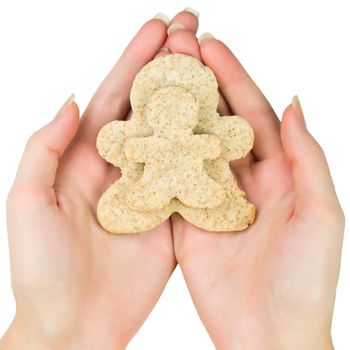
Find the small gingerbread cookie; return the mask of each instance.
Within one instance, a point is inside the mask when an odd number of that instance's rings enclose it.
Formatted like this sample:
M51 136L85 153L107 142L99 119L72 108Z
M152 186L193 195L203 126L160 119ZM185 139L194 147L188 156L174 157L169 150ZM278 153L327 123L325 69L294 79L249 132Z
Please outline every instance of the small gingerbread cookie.
M147 212L141 212L130 209L126 202L127 190L130 184L133 184L141 178L143 173L143 166L139 163L131 163L128 167L124 168L124 174L119 181L109 187L98 202L97 211L97 218L101 225L110 233L136 233L141 231L140 228L144 231L151 229L165 221L171 214L173 210L171 206L168 206L149 215Z
M131 209L142 211L149 211L160 210L170 203L171 199L178 198L184 205L195 208L215 208L223 201L225 194L223 187L212 179L205 171L203 161L207 159L214 159L219 157L221 152L220 140L217 136L204 134L198 135L193 135L193 129L197 124L198 103L191 94L181 87L172 86L157 90L150 100L146 109L146 117L149 124L154 131L154 135L143 138L130 138L126 140L124 150L127 159L136 162L145 163L144 171L142 179L128 188L129 192L127 196L127 202Z
M129 121L114 121L102 128L97 139L97 147L102 157L122 170L122 178L103 194L98 204L97 215L102 226L111 233L129 233L145 231L159 224L174 212L178 212L186 219L197 226L210 231L235 231L244 229L254 220L255 208L244 197L244 192L239 189L229 167L229 161L244 157L252 148L254 136L249 124L242 118L237 116L220 117L216 111L218 102L218 85L213 72L194 58L184 55L176 54L161 57L149 63L139 72L134 81L131 93L132 117Z

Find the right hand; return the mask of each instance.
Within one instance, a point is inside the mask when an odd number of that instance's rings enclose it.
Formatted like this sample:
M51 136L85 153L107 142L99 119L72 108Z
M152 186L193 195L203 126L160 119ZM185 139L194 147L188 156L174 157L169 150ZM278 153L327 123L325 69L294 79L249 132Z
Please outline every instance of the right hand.
M344 227L344 216L337 198L323 151L307 130L299 102L295 101L286 108L281 123L269 103L236 58L222 42L213 38L208 39L198 46L193 33L187 32L188 40L192 42L191 46L187 44L181 51L197 57L213 70L218 79L220 90L227 102L226 108L219 108L222 115L232 115L232 111L247 119L255 133L254 151L245 158L231 164L249 200L257 206L257 216L254 223L242 232L220 233L207 232L192 225L177 215L172 216L175 254L184 275L196 308L217 349L247 349L286 350L333 349L330 330L340 263L341 250ZM172 52L179 50L170 46Z
M125 118L129 111L129 93L135 75L147 62L153 59L166 40L168 27L158 19L153 19L146 23L137 34L112 70L98 89L80 120L78 106L72 100L61 109L53 121L38 131L30 138L21 161L15 181L8 198L8 230L10 250L12 284L16 302L16 314L13 322L0 344L0 349L105 349L123 349L142 324L160 296L176 264L173 247L171 228L169 220L151 231L136 235L112 235L105 232L97 222L95 211L99 197L115 180L119 172L98 155L95 144L97 133L103 125L112 120ZM198 21L192 14L179 13L174 20L191 23L194 31L198 28Z

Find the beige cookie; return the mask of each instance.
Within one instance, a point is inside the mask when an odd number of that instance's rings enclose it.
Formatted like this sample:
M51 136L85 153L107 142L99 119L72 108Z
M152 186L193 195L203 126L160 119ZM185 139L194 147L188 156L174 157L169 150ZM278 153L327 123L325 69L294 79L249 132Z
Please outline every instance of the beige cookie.
M244 198L244 192L239 189L231 171L229 164L222 158L206 162L206 169L209 175L224 186L226 193L226 195L222 203L216 208L207 209L190 208L185 206L181 203L177 202L175 205L177 211L188 221L196 226L209 231L221 232L228 231L239 231L244 229L255 220L255 207Z
M216 111L218 102L218 85L213 72L191 56L176 54L161 57L149 63L139 72L134 81L131 93L132 117L129 121L115 121L104 126L98 136L97 147L102 157L122 170L122 179L103 194L98 205L97 212L100 223L109 232L116 233L145 231L165 220L173 212L178 212L187 220L197 226L210 231L234 231L244 229L254 220L255 208L244 197L244 193L238 188L235 180L229 169L229 161L244 157L252 148L254 136L249 124L242 118L237 116L220 117ZM153 130L147 111L154 96L161 96L161 91L168 86L179 87L196 101L197 107L196 125L186 137L179 137L186 142L172 142L166 139L178 131L172 129L170 133L163 128L158 133ZM199 147L196 155L202 160L193 163L196 170L186 176L176 178L173 186L165 186L171 177L166 169L174 171L174 164L168 154L179 152L179 157L174 157L176 164L183 163L182 171L188 173L189 162L185 155L191 154L186 147L195 148L192 142L194 136L220 141L220 154L215 153L217 147L210 141L206 142L211 150ZM189 193L181 192L181 181L188 182L187 187L191 188L199 178L200 191ZM205 197L205 189L210 188L212 183L218 185L225 191L224 196L211 193ZM152 171L149 163L160 163L164 161L166 165L161 170ZM178 111L188 113L184 103L179 99ZM198 174L204 174L204 179L211 179L207 188ZM146 156L140 148L146 147L150 154ZM145 162L145 168L134 166ZM170 107L174 104L169 93ZM153 142L153 147L148 146ZM179 199L170 200L175 197Z
M121 234L136 233L149 230L157 226L166 220L171 214L173 210L170 205L163 209L150 214L146 212L140 212L132 210L126 203L126 192L130 182L134 182L141 178L143 173L141 164L134 163L129 165L127 168L124 168L124 174L121 179L109 187L98 202L97 211L97 217L99 222L108 232L116 234Z
M148 101L155 91L161 88L172 86L179 86L192 93L198 103L199 108L198 117L205 116L209 111L216 110L219 98L217 81L212 71L193 57L181 54L174 54L161 57L148 63L136 76L134 80L130 95L131 106L133 113L131 119L126 121L113 121L105 125L100 131L97 138L97 148L101 157L117 167L123 168L128 165L128 161L125 156L124 149L124 145L126 137L143 137L152 135L152 131L146 119L145 108Z
M173 198L177 198L186 206L197 208L215 208L223 201L225 194L223 187L207 175L203 162L206 159L214 159L219 157L221 153L221 145L218 136L205 134L193 135L193 128L198 124L198 104L193 95L180 86L160 88L151 97L145 111L148 123L154 131L153 135L143 138L136 137L127 139L125 145L125 155L128 160L141 163L145 163L144 172L142 179L128 188L127 202L131 209L142 211L153 211L161 209L168 205Z

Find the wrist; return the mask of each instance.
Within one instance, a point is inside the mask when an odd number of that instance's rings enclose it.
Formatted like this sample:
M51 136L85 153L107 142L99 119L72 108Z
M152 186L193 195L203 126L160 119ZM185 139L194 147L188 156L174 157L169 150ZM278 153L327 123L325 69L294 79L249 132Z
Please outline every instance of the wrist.
M97 349L112 350L125 350L126 346L123 346L116 344L116 339L111 337L102 337L101 334L96 334L92 332L87 336L83 336L81 331L72 332L73 336L63 336L47 337L30 325L17 318L15 318L11 325L4 335L0 340L0 350L20 350L24 349L29 350L74 350L78 349L93 350Z
M24 332L18 319L15 319L1 339L0 342L0 350L17 350L24 349L33 350L31 349L45 350L40 341L35 339L35 337L31 335Z
M230 340L218 339L214 340L216 350L291 350L315 350L313 349L322 350L334 350L332 339L330 333L319 335L321 336L310 336L306 334L300 334L288 337L288 339L280 336L278 333L261 335L254 334L254 332L250 332L249 336L243 337L240 335L232 336Z

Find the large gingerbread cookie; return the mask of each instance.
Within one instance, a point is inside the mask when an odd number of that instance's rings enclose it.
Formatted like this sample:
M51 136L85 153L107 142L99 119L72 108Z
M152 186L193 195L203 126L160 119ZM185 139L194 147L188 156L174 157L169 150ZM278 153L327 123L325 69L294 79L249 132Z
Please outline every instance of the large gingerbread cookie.
M178 212L187 220L197 226L210 231L235 231L244 229L254 220L255 208L244 197L244 192L239 189L229 167L229 161L244 157L253 146L253 132L249 125L243 118L236 116L220 117L216 111L219 97L217 81L212 71L190 56L176 54L161 57L149 63L139 72L134 81L130 96L133 115L129 121L114 121L104 126L97 137L97 147L102 157L122 170L122 177L103 194L98 204L97 214L100 224L110 233L133 233L148 230L158 225L174 212Z

